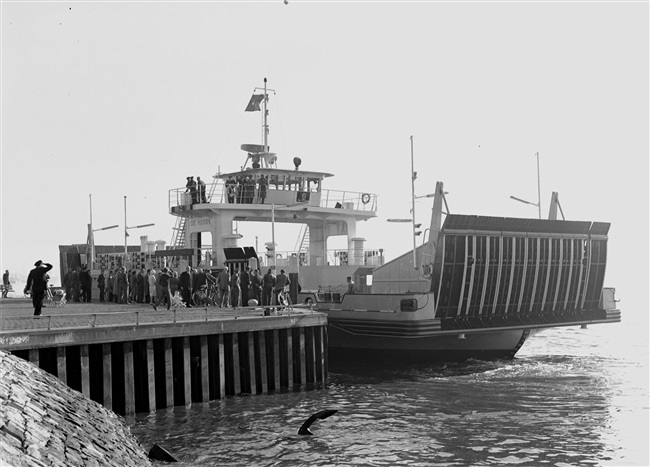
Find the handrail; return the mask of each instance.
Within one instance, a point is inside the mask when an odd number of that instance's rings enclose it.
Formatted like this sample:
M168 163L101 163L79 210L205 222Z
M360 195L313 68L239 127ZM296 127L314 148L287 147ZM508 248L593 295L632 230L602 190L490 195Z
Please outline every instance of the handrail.
M23 331L28 332L36 330L58 330L104 328L131 326L141 327L148 325L152 325L219 321L227 319L240 319L261 317L270 318L277 316L289 316L293 314L313 314L313 308L308 305L292 305L291 308L278 309L275 315L265 315L265 306L233 308L205 307L200 308L196 307L191 309L181 308L184 315L180 320L177 313L178 309L153 311L154 310L137 310L121 312L106 312L63 314L53 314L44 316L45 320L34 321L33 316L17 316L3 317L3 329L0 330L0 334L12 334ZM86 318L90 324L69 325L70 323L59 327L52 325L58 321L71 318L78 322L82 318ZM36 325L28 328L6 329L7 323L29 321ZM114 318L110 321L132 315L134 319L127 319L122 321L105 324L98 323L98 318L107 317ZM146 318L161 317L169 319L156 320ZM47 326L38 326L43 322Z
M370 193L345 191L341 190L328 190L324 189L319 192L311 191L312 195L312 199L311 206L325 208L332 208L351 209L359 211L376 212L378 208L378 195ZM260 203L259 192L259 187L255 188L252 203L241 203L236 196L233 203L228 203L225 186L222 181L218 181L211 184L206 185L206 193L212 194L206 200L210 204L271 204L267 199L264 203ZM191 195L184 186L177 188L173 188L169 190L169 209L171 213L173 208L195 204L202 204L200 200L195 199L192 203ZM267 188L267 194L275 192L280 192L284 193L293 190L284 190L276 189L272 185ZM317 204L313 204L314 193L319 193Z

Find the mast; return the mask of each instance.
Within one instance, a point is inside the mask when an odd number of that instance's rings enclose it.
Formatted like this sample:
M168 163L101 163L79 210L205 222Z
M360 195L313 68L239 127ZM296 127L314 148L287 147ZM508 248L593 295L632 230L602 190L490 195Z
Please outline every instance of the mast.
M269 152L268 139L268 135L269 131L267 119L268 118L267 101L268 103L267 84L267 79L265 76L264 81L264 88L263 111L263 142L264 150L267 154Z
M415 203L414 184L417 174L414 170L413 142L413 137L411 134L410 138L411 150L411 182L412 208L411 210L412 214L412 226L413 248L413 265L414 269L418 269L416 249L416 231L415 208Z
M537 202L538 210L538 216L540 220L542 218L541 209L541 188L540 179L539 158L539 152L536 153L537 161L537 168L538 188L538 204Z

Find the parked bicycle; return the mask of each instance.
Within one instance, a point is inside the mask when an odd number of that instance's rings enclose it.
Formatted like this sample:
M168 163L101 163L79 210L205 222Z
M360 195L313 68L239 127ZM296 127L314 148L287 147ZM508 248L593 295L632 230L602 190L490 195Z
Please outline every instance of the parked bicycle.
M196 291L192 294L192 298L193 306L210 306L212 303L212 299L208 292L209 292L207 285L203 285Z

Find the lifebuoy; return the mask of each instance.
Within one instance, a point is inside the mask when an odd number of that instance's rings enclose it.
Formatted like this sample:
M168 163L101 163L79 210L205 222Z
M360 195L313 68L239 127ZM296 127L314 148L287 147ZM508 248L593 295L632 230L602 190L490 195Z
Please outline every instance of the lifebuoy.
M370 200L370 195L367 193L363 193L361 197L362 202L363 204L367 204Z

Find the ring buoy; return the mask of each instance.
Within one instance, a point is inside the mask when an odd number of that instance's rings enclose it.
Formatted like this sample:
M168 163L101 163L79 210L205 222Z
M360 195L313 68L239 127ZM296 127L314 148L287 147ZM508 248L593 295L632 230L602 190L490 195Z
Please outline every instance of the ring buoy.
M367 205L370 200L370 195L367 193L363 193L361 197L362 203Z

